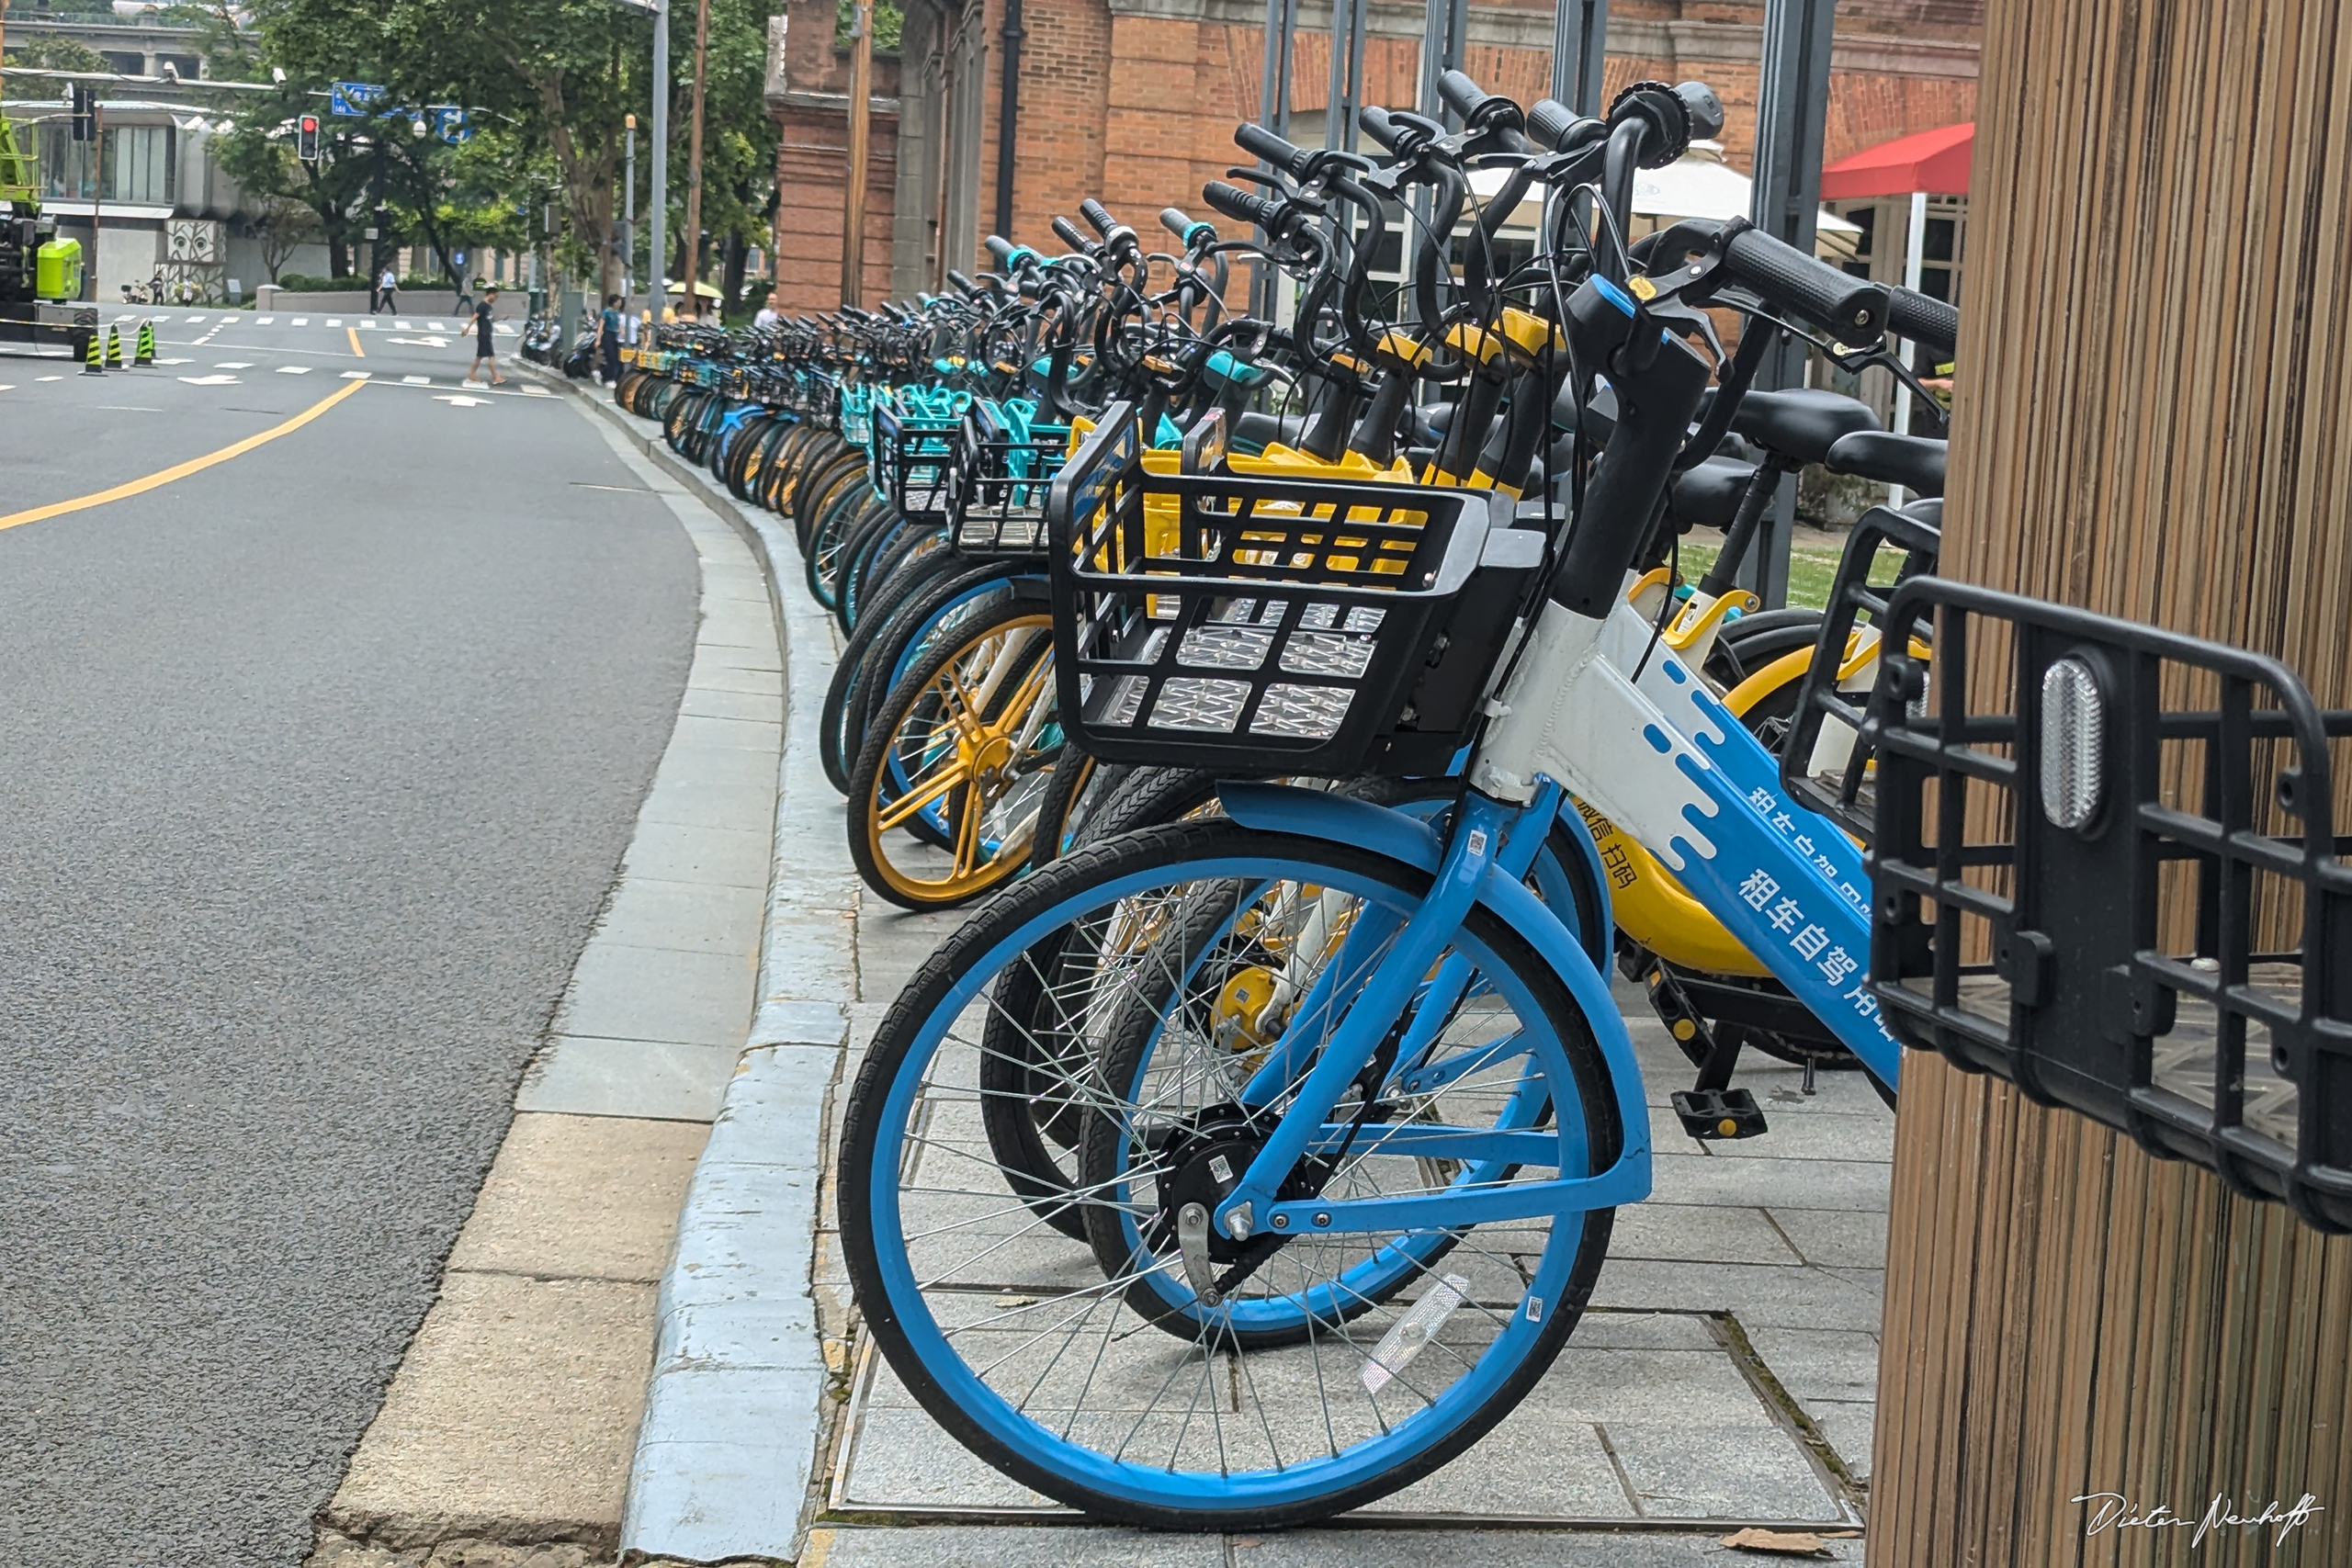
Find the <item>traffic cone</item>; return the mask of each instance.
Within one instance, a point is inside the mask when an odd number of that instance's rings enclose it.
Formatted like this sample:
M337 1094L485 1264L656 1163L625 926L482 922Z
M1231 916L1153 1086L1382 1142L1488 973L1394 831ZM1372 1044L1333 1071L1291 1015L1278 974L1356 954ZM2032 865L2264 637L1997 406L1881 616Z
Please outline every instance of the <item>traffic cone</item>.
M119 371L125 368L123 349L119 324L109 323L107 331L106 368Z
M141 320L137 335L134 362L136 366L142 367L153 366L155 358L155 344L153 319Z
M104 374L103 355L103 344L101 335L95 326L90 331L86 341L85 360L83 375L89 376Z

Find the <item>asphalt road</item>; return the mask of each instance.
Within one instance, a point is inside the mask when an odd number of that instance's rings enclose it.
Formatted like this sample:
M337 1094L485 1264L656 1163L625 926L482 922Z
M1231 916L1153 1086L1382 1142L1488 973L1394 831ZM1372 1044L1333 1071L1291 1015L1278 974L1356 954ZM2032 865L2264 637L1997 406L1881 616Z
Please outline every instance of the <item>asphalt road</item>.
M0 1561L62 1568L293 1563L429 1303L441 1265L507 1124L511 1098L608 887L674 715L695 636L695 557L676 523L564 399L462 393L463 344L396 344L382 319L355 354L348 330L245 320L204 338L209 322L168 326L164 353L189 363L123 376L40 381L57 367L0 359L0 521L214 450L314 406L363 367L375 378L296 432L146 493L0 531Z

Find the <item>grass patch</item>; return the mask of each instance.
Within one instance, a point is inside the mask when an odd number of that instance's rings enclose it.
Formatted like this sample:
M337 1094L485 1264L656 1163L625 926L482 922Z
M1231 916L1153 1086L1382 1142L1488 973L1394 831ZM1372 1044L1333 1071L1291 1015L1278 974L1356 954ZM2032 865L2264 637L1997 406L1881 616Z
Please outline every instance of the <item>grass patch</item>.
M1793 607L1826 608L1841 554L1838 549L1792 548L1790 558L1788 604ZM1679 553L1682 578L1695 583L1712 567L1720 550L1718 546L1684 541ZM1904 559L1904 551L1882 546L1872 565L1871 581L1880 586L1892 585Z

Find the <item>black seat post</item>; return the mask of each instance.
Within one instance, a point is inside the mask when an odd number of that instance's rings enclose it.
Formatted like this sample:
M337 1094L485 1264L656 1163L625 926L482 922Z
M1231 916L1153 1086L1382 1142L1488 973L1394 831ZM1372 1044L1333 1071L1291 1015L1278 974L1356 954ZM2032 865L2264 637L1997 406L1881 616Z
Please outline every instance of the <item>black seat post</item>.
M1758 465L1743 493L1739 506L1716 558L1696 591L1711 598L1719 598L1733 586L1736 572L1766 511L1778 491L1782 477L1798 466L1777 451L1768 451L1764 461Z

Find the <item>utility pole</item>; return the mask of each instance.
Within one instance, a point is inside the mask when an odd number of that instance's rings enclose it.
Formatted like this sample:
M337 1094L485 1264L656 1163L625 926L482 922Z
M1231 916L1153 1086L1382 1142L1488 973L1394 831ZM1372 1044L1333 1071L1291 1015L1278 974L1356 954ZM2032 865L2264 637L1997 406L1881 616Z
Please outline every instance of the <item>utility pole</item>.
M852 47L852 73L847 108L847 179L845 184L841 299L843 305L862 305L864 221L870 148L870 83L873 12L871 0L856 0Z
M670 145L669 118L672 88L669 52L669 12L667 0L653 0L652 82L652 154L649 197L650 212L649 290L655 321L666 300L667 265L666 203L667 158Z
M92 88L91 130L89 143L92 177L93 225L92 252L86 270L91 302L98 302L98 256L101 241L100 209L103 184L103 104L95 100L95 88Z
M699 254L709 0L697 0L694 86L692 101L687 206L685 217L686 260L684 270L684 308L698 318L702 313L698 293Z
M623 296L625 299L634 293L634 228L636 218L636 160L637 121L634 113L626 116L626 151L623 233Z

